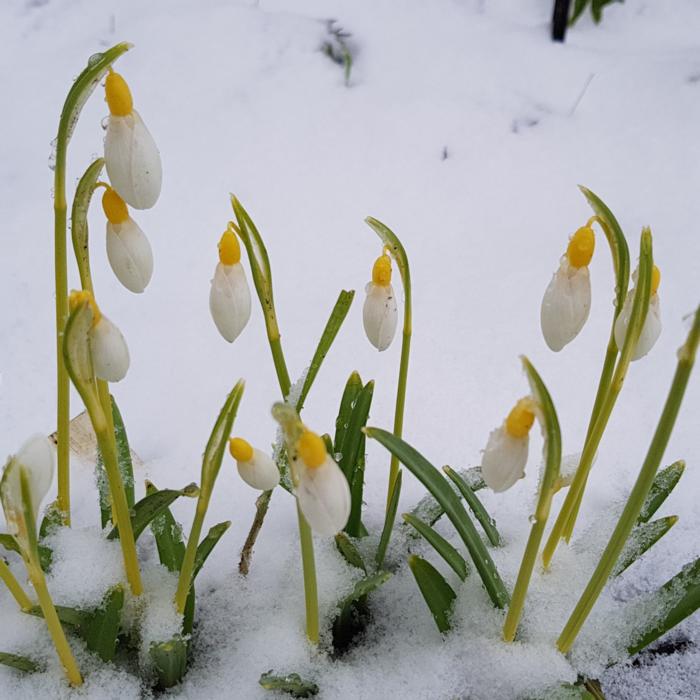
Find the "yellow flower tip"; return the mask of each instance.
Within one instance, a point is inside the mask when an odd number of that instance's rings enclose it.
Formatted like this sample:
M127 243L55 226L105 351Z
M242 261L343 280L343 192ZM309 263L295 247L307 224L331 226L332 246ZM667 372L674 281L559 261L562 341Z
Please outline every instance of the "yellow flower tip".
M133 100L128 85L122 76L116 72L110 71L106 77L105 88L106 99L111 114L115 116L126 116L132 113L133 107Z
M391 260L389 256L384 253L379 257L377 258L373 266L372 273L372 280L374 284L385 287L391 283L392 268L391 267Z
M325 462L327 455L326 447L321 437L317 434L311 431L305 429L298 441L297 448L300 457L307 467L316 468L320 466Z
M578 268L586 266L590 263L595 247L595 235L593 229L589 226L585 226L578 229L572 237L570 238L566 253L569 263L573 267Z
M115 224L120 224L126 221L129 217L128 208L125 202L113 188L109 187L105 190L102 199L102 204L105 215L110 223Z
M652 295L656 294L659 286L660 285L661 275L659 268L655 264L652 271L651 290Z
M240 245L236 236L231 230L227 230L222 235L218 245L219 256L220 262L224 265L233 265L239 262L241 256Z
M234 459L239 462L249 462L253 457L254 451L252 446L245 439L238 437L230 438L229 445L229 451Z
M510 435L517 438L524 438L529 432L534 422L535 416L533 409L532 399L527 398L519 400L507 416L505 423L506 432Z
M69 301L69 310L72 312L84 303L88 303L92 309L93 317L92 326L96 325L101 318L101 313L95 301L93 294L87 290L74 290L70 292Z

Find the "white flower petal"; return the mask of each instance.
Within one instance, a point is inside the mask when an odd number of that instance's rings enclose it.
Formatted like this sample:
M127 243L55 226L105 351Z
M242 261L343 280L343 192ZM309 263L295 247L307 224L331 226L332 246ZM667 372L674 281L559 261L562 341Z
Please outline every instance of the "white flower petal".
M541 328L547 345L554 351L559 351L576 337L588 318L591 302L591 291L588 267L577 268L570 266L565 256L545 292L541 307Z
M392 285L383 286L370 282L366 287L367 294L363 309L363 321L366 334L372 345L380 351L386 350L393 340L397 326L398 316L397 304Z
M150 244L142 229L129 217L124 223L114 224L108 221L106 227L106 245L108 260L116 277L127 289L135 293L142 293L150 281L153 270L153 257Z
M211 286L209 302L211 315L221 335L229 342L233 342L240 334L248 322L251 312L251 297L243 266L239 263L232 265L225 265L218 262Z
M106 169L112 186L127 203L137 209L151 208L156 202L160 194L162 179L162 168L159 152L152 137L137 111L133 110L131 114L124 116L110 115L105 137L105 157Z
M522 438L513 437L501 426L491 432L485 449L483 453L481 466L483 478L488 487L497 492L505 491L525 475L525 467L528 455L529 435Z
M128 370L130 361L128 349L125 340L118 328L103 315L90 332L91 350L95 374L98 378L111 382L117 382L124 378Z
M662 330L662 325L660 315L660 306L658 294L653 294L650 300L648 311L638 342L631 356L631 362L643 357L650 351L655 344ZM634 293L634 288L627 295L622 309L615 322L614 335L618 349L622 348L632 312Z
M31 499L32 512L36 521L41 503L46 496L52 484L54 471L54 448L46 437L37 434L26 441L19 451L8 463L3 474L0 490L8 524L15 535L19 534L18 524L23 518L22 498L20 480L20 468L24 468L27 477Z
M312 530L322 535L334 535L345 527L350 514L351 502L350 489L346 478L341 469L329 455L320 467L311 468L302 464L296 494L300 508Z
M278 485L280 478L279 471L275 463L270 456L254 447L252 459L246 462L237 461L237 466L239 474L246 483L253 488L263 491L271 490Z

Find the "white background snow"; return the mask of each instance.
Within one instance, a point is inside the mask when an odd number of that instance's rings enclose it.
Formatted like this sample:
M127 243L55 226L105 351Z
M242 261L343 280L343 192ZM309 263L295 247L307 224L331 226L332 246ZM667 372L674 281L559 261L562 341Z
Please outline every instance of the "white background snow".
M591 267L594 300L590 320L577 340L558 355L549 352L539 332L539 301L570 235L592 214L576 186L584 183L608 202L628 236L634 259L642 225L651 225L661 282L664 333L648 357L633 365L599 452L576 534L611 525L605 516L626 497L650 441L688 325L684 318L700 302L700 4L691 0L632 0L607 8L601 26L584 17L560 46L548 40L552 0L205 1L5 0L0 6L0 454L13 453L29 434L55 430L52 174L46 165L65 93L91 54L124 39L137 45L117 65L131 86L136 106L159 144L164 168L163 192L155 209L133 215L150 238L155 258L155 273L145 295L131 295L113 278L104 249L104 218L96 201L90 216L92 265L98 302L127 338L133 363L126 379L114 388L134 448L147 465L136 478L175 488L199 479L200 456L224 396L239 376L248 384L234 432L265 448L275 437L269 406L280 397L258 306L245 333L231 346L220 338L208 314L207 298L219 237L231 215L228 192L237 194L261 230L270 253L283 346L293 378L305 369L340 288L358 290L353 307L307 401L304 420L319 432L332 430L342 388L351 369L377 381L370 424L391 427L400 347L378 354L364 338L361 321L363 290L381 245L362 219L372 214L397 231L413 265L414 329L404 435L436 464L476 465L487 436L527 388L517 355L527 353L549 386L562 422L565 454L580 451L611 321L613 286L610 258L602 235ZM524 622L533 644L508 648L498 641L500 623L474 578L460 594L456 615L458 632L442 642L406 567L375 596L375 623L364 646L336 664L310 654L303 637L303 598L293 502L285 492L276 493L246 582L235 573L239 551L252 519L255 493L242 483L227 458L214 494L208 522L234 521L199 580L200 653L177 695L188 698L267 697L256 681L264 670L297 671L318 681L324 698L512 698L576 676L551 647L591 572L595 558L560 549L549 581L536 574ZM687 472L662 512L681 516L678 524L602 603L581 639L581 668L605 662L586 640L614 625L615 598L658 585L700 553L700 381L694 376L663 463L686 458ZM47 656L48 672L27 678L0 667L0 697L67 697L42 621L21 617L5 589L0 592L0 650ZM645 667L610 670L601 677L608 698L692 698L700 685L700 654L692 651ZM534 435L527 478L504 495L484 497L510 545L496 559L510 587L517 572L536 486L540 437ZM96 598L87 572L119 571L119 550L106 550L88 530L62 552L85 559L63 562L49 582L57 601ZM69 183L73 183L102 148L101 119L108 113L99 88L86 107L69 149ZM79 697L135 699L142 693L134 676L98 666L81 654L88 681ZM375 531L381 524L389 456L375 444L368 444L367 522ZM322 605L327 611L349 586L348 573L329 543L317 541ZM75 527L94 527L99 520L91 466L75 461L72 474ZM340 69L320 51L330 18L350 34L355 58L349 87ZM424 493L421 485L405 474L401 508L407 511ZM191 500L173 508L187 531L194 511ZM689 621L683 633L700 642L700 624Z

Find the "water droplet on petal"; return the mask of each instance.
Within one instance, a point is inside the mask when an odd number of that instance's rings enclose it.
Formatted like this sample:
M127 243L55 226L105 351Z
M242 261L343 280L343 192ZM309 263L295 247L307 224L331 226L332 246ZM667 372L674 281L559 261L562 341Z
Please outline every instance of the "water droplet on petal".
M88 66L91 67L93 66L102 59L104 54L102 53L95 53L88 58Z

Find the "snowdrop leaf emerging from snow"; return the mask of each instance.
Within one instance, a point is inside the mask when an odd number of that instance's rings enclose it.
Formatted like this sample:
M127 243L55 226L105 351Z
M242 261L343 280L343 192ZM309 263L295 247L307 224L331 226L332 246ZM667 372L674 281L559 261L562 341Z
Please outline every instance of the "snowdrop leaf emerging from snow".
M338 550L345 560L352 566L361 570L366 574L367 572L367 568L360 552L345 531L336 533L335 538L336 545Z
M302 679L300 675L295 673L291 673L283 676L277 675L271 670L262 674L259 680L259 684L264 688L268 690L275 690L286 693L296 698L308 698L317 695L319 691L319 687L315 683Z
M439 631L444 634L451 629L450 616L456 595L454 591L441 574L426 560L416 555L412 555L409 559L409 565L421 592L432 614Z
M613 572L613 576L619 575L636 561L668 532L678 520L678 516L668 516L650 522L637 524L630 534Z
M639 523L648 522L653 515L660 507L671 493L683 474L685 469L685 461L679 460L664 469L658 472L642 507L638 520Z
M37 662L28 657L4 652L0 652L0 664L28 673L32 673L40 671L43 667Z
M204 539L200 542L196 552L195 563L192 575L193 582L216 545L231 525L231 521L225 521L211 527Z
M400 497L402 481L402 475L400 471L397 476L389 503L386 510L384 523L375 558L376 567L382 567L390 539L392 533L398 507Z
M404 521L413 527L435 550L454 571L462 581L466 580L469 571L467 563L460 553L443 537L432 527L418 518L406 512L403 516Z

